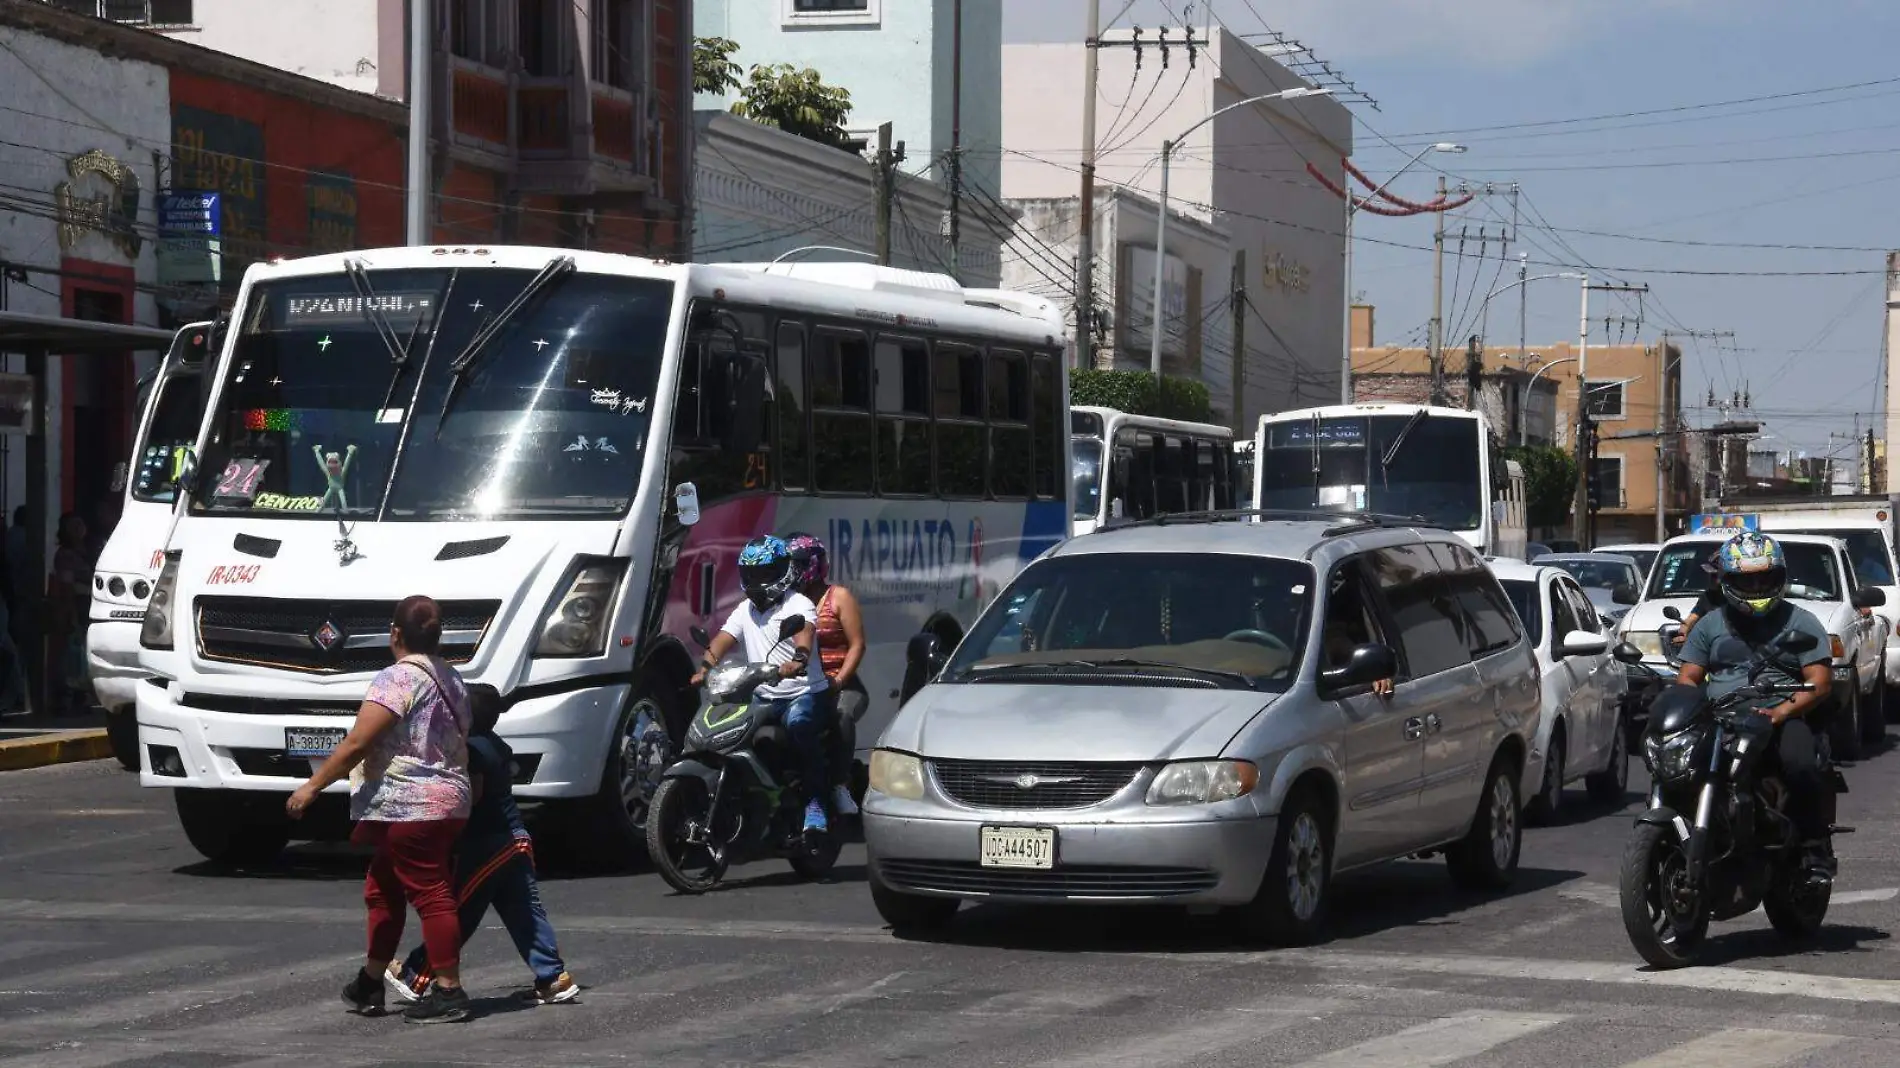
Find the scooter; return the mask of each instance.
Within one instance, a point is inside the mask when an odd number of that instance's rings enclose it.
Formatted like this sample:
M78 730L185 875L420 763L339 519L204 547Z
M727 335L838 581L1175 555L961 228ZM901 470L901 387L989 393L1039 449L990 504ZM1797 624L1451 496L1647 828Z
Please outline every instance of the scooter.
M772 857L787 859L794 871L808 879L822 878L835 864L842 844L833 832L806 832L795 754L788 732L775 714L761 709L751 700L756 690L781 678L777 664L732 662L708 670L703 686L705 698L688 731L681 757L666 769L653 799L646 826L648 855L666 883L683 894L701 894L717 886L730 866ZM778 640L766 657L803 630L807 620L794 615L782 622ZM704 649L711 642L703 628L693 627L690 636ZM829 790L819 789L817 795L829 810Z

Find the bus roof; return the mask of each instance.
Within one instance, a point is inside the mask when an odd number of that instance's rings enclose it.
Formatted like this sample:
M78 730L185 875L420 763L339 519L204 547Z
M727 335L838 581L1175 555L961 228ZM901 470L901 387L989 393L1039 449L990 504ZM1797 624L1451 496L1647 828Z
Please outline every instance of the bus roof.
M1485 422L1485 417L1481 411L1443 406L1385 403L1362 403L1349 405L1334 405L1295 409L1263 414L1260 418L1261 425L1302 419L1348 417L1358 415L1385 415L1408 416L1423 411L1434 417L1463 418Z
M1073 405L1070 412L1094 414L1102 418L1105 428L1117 425L1131 425L1229 439L1233 438L1233 431L1229 427L1126 412L1101 406Z
M961 288L950 276L865 264L832 262L695 264L597 251L497 243L384 247L253 264L245 275L245 286L271 279L342 273L351 259L370 269L425 269L461 266L538 270L556 257L571 257L579 271L686 283L693 294L718 294L740 303L759 303L845 318L870 318L891 323L1006 338L1022 344L1050 347L1066 344L1063 316L1056 303L1029 293Z

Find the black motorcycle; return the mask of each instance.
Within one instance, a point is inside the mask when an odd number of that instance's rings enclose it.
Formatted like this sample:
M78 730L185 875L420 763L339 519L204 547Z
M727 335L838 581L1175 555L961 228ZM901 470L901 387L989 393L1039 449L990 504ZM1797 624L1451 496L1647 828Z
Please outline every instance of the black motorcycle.
M1671 969L1695 963L1711 921L1733 919L1763 907L1775 931L1788 938L1810 938L1823 923L1831 898L1831 883L1812 880L1805 869L1801 837L1786 810L1791 794L1777 776L1760 774L1774 728L1760 707L1787 695L1813 690L1811 684L1770 684L1759 679L1779 654L1799 655L1815 647L1813 635L1787 634L1749 660L1748 684L1729 694L1710 700L1700 687L1669 685L1652 702L1642 752L1652 783L1648 810L1638 817L1622 861L1619 886L1622 917L1631 944L1650 965ZM1840 793L1848 789L1821 742L1821 769ZM1641 664L1641 653L1625 642L1614 653L1625 664ZM1670 648L1670 628L1664 628L1664 648Z
M646 826L648 853L664 881L683 894L702 894L717 885L730 865L771 857L785 858L799 875L819 879L835 865L842 844L834 833L805 833L801 783L797 780L795 754L788 732L775 715L762 712L751 700L756 689L780 679L778 667L764 663L727 663L708 670L704 683L705 699L689 728L681 757L666 769L654 794ZM805 628L804 617L793 616L783 622L775 650ZM705 631L695 626L690 634L703 649L710 644ZM828 793L817 791L828 807Z

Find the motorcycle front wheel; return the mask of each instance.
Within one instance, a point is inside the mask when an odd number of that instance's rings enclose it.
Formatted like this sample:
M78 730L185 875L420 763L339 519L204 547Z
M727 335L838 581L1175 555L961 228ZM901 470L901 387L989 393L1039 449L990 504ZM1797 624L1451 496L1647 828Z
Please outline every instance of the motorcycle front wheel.
M696 778L664 779L653 795L646 822L647 849L653 866L669 885L682 894L697 895L712 889L722 878L728 862L722 843L714 845L715 829L707 825L712 794L704 781Z
M1671 827L1644 823L1636 825L1624 853L1619 882L1621 912L1627 935L1640 956L1653 967L1671 969L1693 964L1704 942L1709 921L1708 912L1699 896L1690 892L1686 853Z

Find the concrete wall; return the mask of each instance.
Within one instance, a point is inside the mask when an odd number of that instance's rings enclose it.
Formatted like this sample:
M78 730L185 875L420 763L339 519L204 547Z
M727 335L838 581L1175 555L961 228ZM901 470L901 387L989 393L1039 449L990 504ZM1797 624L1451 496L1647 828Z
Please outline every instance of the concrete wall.
M250 0L193 0L194 28L168 31L167 36L360 92L373 93L378 90L378 0L297 0L291 3Z
M52 316L69 314L93 292L126 301L126 321L155 324L158 311L149 287L155 275L153 190L159 182L154 156L171 144L167 72L153 64L115 57L15 28L0 26L0 79L7 107L0 117L0 167L7 195L0 199L0 259L27 268L27 282L3 282L6 310ZM47 477L61 507L90 506L96 501L73 498L74 404L94 409L131 408L131 382L155 364L159 354L132 356L49 357L43 409L48 440ZM61 183L82 206L97 197L122 195L97 176L74 176L69 161L97 149L136 175L138 200L131 228L140 240L134 253L99 232L83 228L61 238ZM0 491L7 514L25 499L24 438L0 436ZM6 355L5 370L24 373L24 357ZM50 529L57 515L41 516L50 541Z
M1308 161L1339 182L1342 157L1351 153L1351 115L1331 99L1316 98L1243 106L1197 129L1176 148L1170 174L1170 205L1228 235L1231 250L1245 253L1248 312L1242 409L1248 422L1264 412L1338 401L1344 338L1344 203L1303 171ZM1156 162L1163 139L1175 138L1214 111L1246 98L1304 84L1283 67L1239 39L1219 29L1190 70L1178 39L1164 71L1151 34L1138 72L1133 48L1101 48L1098 95L1098 182L1157 196L1161 177ZM1037 199L1078 195L1084 50L1079 44L1025 45L1004 48L1004 93L1009 99L1035 102L1005 113L1003 183L1010 199ZM1104 38L1128 40L1130 31L1114 31ZM1096 246L1110 253L1099 232Z
M868 0L868 12L793 13L791 0L695 0L695 36L730 38L741 47L733 57L742 67L786 63L818 70L826 83L849 90L854 105L847 127L873 140L879 123L893 122L895 138L906 141L910 159L904 169L913 172L942 159L952 146L953 18L956 0ZM961 133L964 150L964 181L990 196L1001 196L998 167L1002 127L1002 0L962 0L963 56ZM729 107L737 94L700 97L698 107ZM933 165L929 176L942 181L945 173Z

